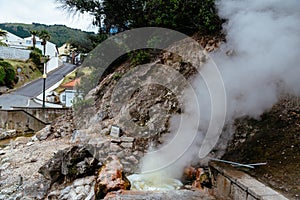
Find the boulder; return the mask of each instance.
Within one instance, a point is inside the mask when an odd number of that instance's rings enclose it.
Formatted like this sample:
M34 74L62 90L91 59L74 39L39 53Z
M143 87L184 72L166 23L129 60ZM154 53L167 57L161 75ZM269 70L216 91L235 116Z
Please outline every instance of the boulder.
M129 190L131 186L130 182L129 181L124 174L122 164L121 164L119 159L115 156L109 156L106 160L105 164L99 171L96 179L96 183L94 188L95 192L96 199L103 199L106 195L108 193L112 191L125 190Z
M93 175L95 171L99 168L98 164L99 162L95 159L93 157L85 146L73 146L59 151L46 163L40 168L38 172L42 174L46 179L51 180L51 184L52 183L64 180L70 181L83 177Z
M50 129L51 127L52 126L48 125L46 127L36 133L36 135L35 135L37 139L41 141L42 140L46 140L49 136L51 133Z

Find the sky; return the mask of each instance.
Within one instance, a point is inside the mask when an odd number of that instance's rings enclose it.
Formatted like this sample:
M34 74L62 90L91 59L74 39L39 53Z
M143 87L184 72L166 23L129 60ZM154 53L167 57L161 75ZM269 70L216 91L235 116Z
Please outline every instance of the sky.
M92 31L97 32L97 27L92 26L92 17L88 14L75 14L77 15L69 14L67 11L60 8L60 4L56 3L55 0L0 0L0 23L7 23L5 22L14 23L24 23L28 24L35 23L48 24L46 25L60 24L65 25L72 28L75 28L87 31Z

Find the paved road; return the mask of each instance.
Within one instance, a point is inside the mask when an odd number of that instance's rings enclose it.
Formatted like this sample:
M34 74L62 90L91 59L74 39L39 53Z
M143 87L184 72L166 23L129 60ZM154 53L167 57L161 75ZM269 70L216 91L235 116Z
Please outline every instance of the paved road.
M42 93L43 89L43 80L44 79L40 78L8 94L2 95L0 97L0 105L4 109L8 109L12 106L17 106L21 107L26 106L41 106L38 104L33 103L35 102L30 101L30 99ZM47 75L46 84L46 89L50 87L62 79L66 75L75 69L75 67L77 66L66 63L64 63L64 65L57 69L51 72Z

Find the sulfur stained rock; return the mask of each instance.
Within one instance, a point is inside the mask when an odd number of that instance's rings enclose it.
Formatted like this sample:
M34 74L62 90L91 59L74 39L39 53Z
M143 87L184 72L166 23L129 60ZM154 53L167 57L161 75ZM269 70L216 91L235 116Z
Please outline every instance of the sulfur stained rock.
M122 189L125 190L129 190L131 186L130 182L129 181L125 176L123 171L123 167L119 160L116 156L109 156L106 160L106 162L104 166L99 170L96 181L95 188L94 186L96 200L97 199L103 199L106 195L108 193L112 191L117 191Z

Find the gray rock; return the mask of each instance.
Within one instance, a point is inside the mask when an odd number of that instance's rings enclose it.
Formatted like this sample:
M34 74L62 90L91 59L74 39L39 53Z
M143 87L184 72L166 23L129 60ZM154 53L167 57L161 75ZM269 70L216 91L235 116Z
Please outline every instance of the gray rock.
M110 141L113 143L121 143L121 139L119 138L112 138Z
M36 135L35 135L31 137L31 141L34 142L38 141L38 137L37 139Z
M84 178L80 179L76 179L73 184L75 188L76 187L84 185Z
M69 199L72 200L76 199L77 195L74 189L71 189L70 193L69 194Z
M101 130L100 133L102 135L109 135L110 131L108 128L105 128Z
M68 195L72 187L70 186L66 187L65 189L61 190L60 194L59 199L61 199L65 196Z
M133 143L126 142L122 142L120 145L121 147L129 149L133 148Z
M121 151L119 152L115 155L119 158L124 158L126 155L124 151Z
M85 185L84 187L84 191L86 195L89 194L90 190L91 190L91 186L89 185Z
M59 190L55 190L55 191L50 192L47 197L51 199L56 198L58 198L59 197L61 192Z
M8 197L9 196L5 195L0 194L0 198L1 200L8 199Z
M98 160L94 159L86 146L73 146L59 151L48 161L40 168L38 172L42 174L46 179L51 180L51 183L57 182L59 180L66 178L70 181L72 181L79 177L91 176L95 171L95 170L99 168L98 164Z
M90 177L85 177L84 179L84 183L85 185L89 185L95 180L95 176L88 176Z
M0 170L4 170L8 168L10 165L11 164L7 162L3 164L0 168Z
M125 158L125 159L133 164L138 164L139 162L133 155L131 156Z
M37 137L37 139L41 141L42 140L46 140L51 133L50 131L51 125L47 125L45 128L37 132L35 136Z
M80 179L76 179L73 183L74 187L82 186L85 185L89 185L95 180L95 176L90 176L88 177L82 178Z
M112 143L110 145L110 151L113 152L118 152L122 150L122 149L119 145Z
M84 194L79 194L79 196L78 194L74 200L82 200L86 197L85 196ZM73 200L73 199L72 198L72 200Z
M2 150L0 150L0 155L2 155L6 154L6 151Z
M91 190L90 192L84 200L91 200L95 199L95 195L94 190Z
M131 143L134 142L135 138L133 137L122 137L120 138L122 142L127 142Z
M76 193L79 194L84 194L85 191L84 186L79 186L75 188Z
M106 195L107 196L103 199L106 200L121 200L119 199L126 200L138 199L149 200L158 200L165 199L163 200L183 199L188 199L192 200L201 199L210 200L214 200L215 198L207 194L203 193L199 191L181 190L170 190L168 191L158 191L154 192L148 191L141 191L137 192L133 191L129 191L125 193L119 192L112 192Z
M28 146L30 146L34 144L34 142L29 142L25 145Z

